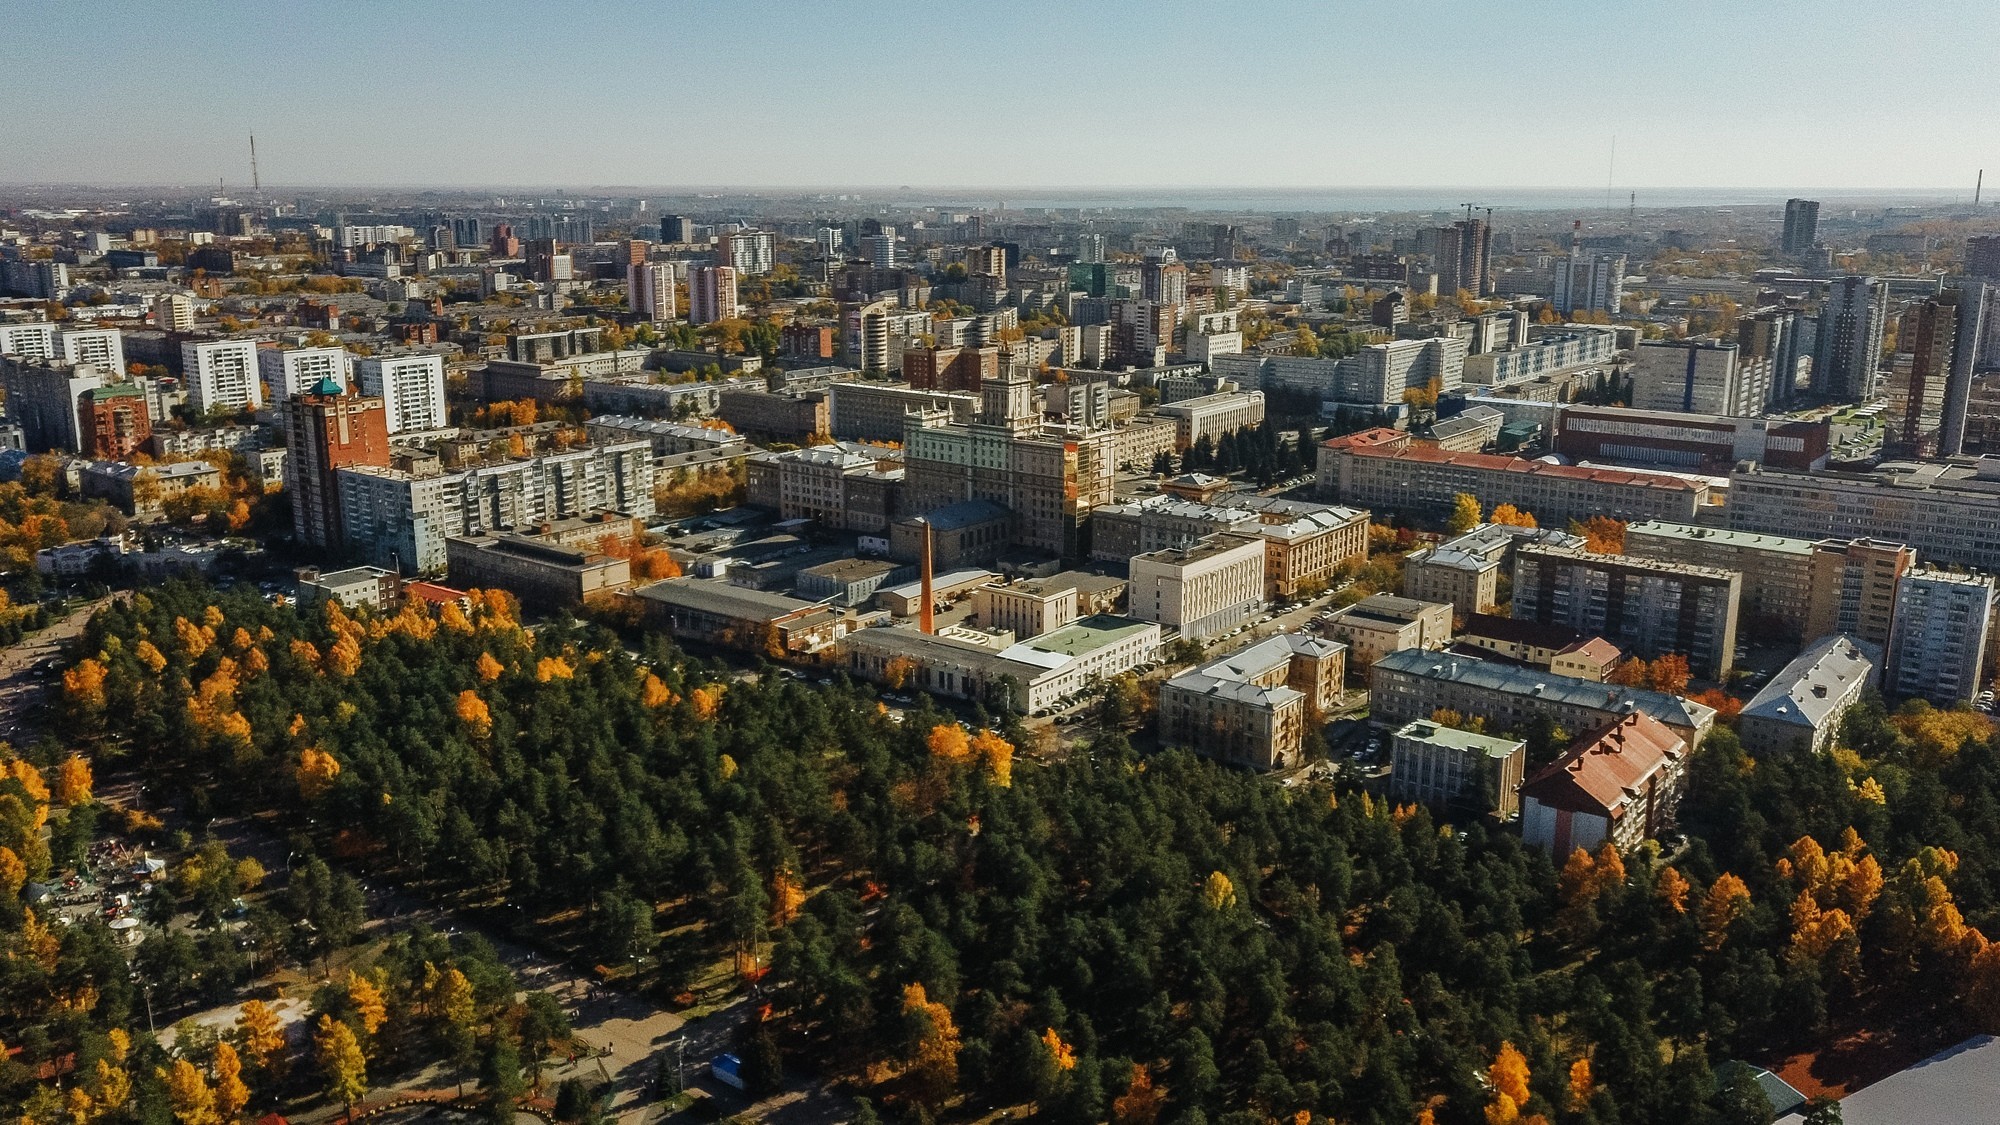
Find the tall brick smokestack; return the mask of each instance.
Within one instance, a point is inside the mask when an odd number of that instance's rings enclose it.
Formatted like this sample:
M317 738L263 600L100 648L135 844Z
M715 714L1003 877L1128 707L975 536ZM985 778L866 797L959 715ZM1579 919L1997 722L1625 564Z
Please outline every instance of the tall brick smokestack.
M933 554L933 529L928 519L920 517L923 533L920 567L921 582L920 631L926 634L934 633Z

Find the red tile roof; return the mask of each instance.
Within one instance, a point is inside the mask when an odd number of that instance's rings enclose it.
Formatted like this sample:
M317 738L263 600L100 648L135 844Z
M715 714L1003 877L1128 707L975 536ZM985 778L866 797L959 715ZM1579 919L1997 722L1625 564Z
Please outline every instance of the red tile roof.
M1644 712L1635 712L1601 730L1578 739L1556 760L1525 781L1520 794L1552 808L1588 813L1616 820L1650 775L1687 752L1686 743L1673 730Z
M1678 491L1697 491L1699 486L1694 482L1668 475L1595 467L1570 466L1501 455L1448 451L1430 443L1412 442L1402 449L1392 448L1391 437L1408 437L1387 429L1377 429L1328 440L1325 447L1359 456L1380 457L1481 469L1547 476L1561 479L1593 481L1597 483L1646 487Z

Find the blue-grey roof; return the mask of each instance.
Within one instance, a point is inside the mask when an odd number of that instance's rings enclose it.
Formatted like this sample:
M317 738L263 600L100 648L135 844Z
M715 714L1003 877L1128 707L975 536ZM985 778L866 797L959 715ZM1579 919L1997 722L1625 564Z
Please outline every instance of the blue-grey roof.
M1847 704L1857 683L1864 683L1873 675L1881 656L1878 647L1848 634L1836 633L1814 642L1783 668L1744 708L1741 715L1818 730L1839 719L1838 710Z
M1552 674L1544 669L1511 665L1423 649L1406 649L1387 654L1376 661L1375 668L1419 677L1463 683L1502 694L1534 696L1570 705L1610 712L1639 710L1671 726L1705 729L1713 722L1715 710L1697 702L1669 694Z

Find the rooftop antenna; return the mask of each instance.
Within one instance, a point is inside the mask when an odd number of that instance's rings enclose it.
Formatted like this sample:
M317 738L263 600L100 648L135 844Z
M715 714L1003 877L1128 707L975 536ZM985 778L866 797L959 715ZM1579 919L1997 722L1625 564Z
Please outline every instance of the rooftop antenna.
M261 197L261 182L259 173L254 132L249 135L250 156L253 178L253 192Z

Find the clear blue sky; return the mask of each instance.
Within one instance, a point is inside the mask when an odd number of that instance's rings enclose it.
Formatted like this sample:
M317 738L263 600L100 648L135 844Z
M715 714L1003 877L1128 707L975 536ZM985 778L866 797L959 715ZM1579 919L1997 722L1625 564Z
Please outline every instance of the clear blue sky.
M1603 186L1614 132L1618 187L1967 188L1981 164L2000 172L2000 119L1990 99L2000 3L1903 0L1401 3L1131 0L933 4L837 0L546 0L308 2L304 0L5 0L0 6L1 182L247 183L246 134L256 131L266 185L1187 186Z

